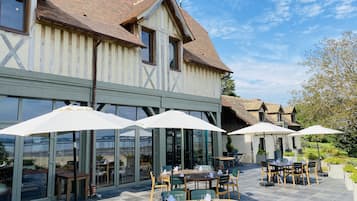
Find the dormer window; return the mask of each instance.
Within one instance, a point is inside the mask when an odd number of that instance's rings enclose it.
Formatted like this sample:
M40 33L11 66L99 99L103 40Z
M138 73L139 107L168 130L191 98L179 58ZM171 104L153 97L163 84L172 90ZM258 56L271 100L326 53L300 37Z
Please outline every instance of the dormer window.
M291 116L291 120L292 122L296 122L296 117L294 113L292 113Z
M26 30L26 13L27 1L25 0L0 0L0 27L12 31L10 30L21 32L25 32Z
M169 42L169 60L170 70L179 71L180 71L179 62L179 43L177 39L170 37Z
M281 113L278 113L277 116L277 121L280 122L282 121L282 117Z
M142 41L145 46L141 51L142 61L145 63L151 64L155 64L155 59L154 61L155 55L155 44L155 32L152 30L146 28L142 28L142 32L141 37Z
M264 112L259 112L259 120L260 122L264 122L265 120Z

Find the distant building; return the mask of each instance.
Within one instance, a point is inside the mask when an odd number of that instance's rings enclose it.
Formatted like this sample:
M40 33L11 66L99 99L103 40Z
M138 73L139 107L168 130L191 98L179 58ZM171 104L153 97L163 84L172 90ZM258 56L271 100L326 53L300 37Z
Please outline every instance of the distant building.
M295 117L296 111L293 107L289 107L286 113L280 104L266 103L259 99L245 99L237 97L227 96L222 96L222 111L221 115L222 123L222 128L229 132L252 125L259 122L269 122L277 125L295 130L299 130L300 126L296 121ZM238 149L240 153L244 153L245 156L242 159L243 162L256 162L256 153L260 150L265 150L268 154L268 158L274 158L274 151L279 149L282 154L287 149L296 151L301 147L299 138L291 137L284 135L266 135L265 139L261 136L237 135L231 135L233 146ZM228 136L224 135L222 145L225 152L227 137Z

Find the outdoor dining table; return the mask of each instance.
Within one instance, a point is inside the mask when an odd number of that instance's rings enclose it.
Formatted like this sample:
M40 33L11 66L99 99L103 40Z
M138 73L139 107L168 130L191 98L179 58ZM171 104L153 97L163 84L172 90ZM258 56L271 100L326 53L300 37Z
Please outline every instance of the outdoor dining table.
M224 175L222 174L218 174L218 173L214 171L205 170L187 169L183 169L185 170L174 171L174 175L179 177L180 178L186 178L186 181L189 182L195 182L195 189L199 189L199 182L208 182L209 184L209 188L213 187L212 186L212 181L217 179L220 175ZM166 173L161 173L160 177L162 178L166 176L166 177L171 175L171 172L164 172Z
M283 179L285 176L285 172L284 170L291 168L294 164L294 162L290 161L272 161L274 162L270 162L269 165L275 168L276 171L282 171L283 173ZM302 163L301 161L303 168L306 164L306 163L302 161Z

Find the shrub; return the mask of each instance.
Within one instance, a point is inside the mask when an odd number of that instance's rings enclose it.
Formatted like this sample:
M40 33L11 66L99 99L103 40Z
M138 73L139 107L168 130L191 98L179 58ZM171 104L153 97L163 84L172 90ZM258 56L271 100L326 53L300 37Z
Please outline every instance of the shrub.
M350 177L354 183L357 183L357 172L354 172Z
M330 164L334 164L338 165L336 164L341 164L345 163L345 159L336 157L330 157L332 158L328 158L324 160L325 162Z
M291 151L285 151L284 154L284 156L291 157L295 156L295 153Z
M344 167L344 171L348 173L352 173L357 172L357 168L356 170L355 167L353 165L349 164L348 164Z
M264 155L268 153L264 150L262 149L259 149L257 153L257 155Z

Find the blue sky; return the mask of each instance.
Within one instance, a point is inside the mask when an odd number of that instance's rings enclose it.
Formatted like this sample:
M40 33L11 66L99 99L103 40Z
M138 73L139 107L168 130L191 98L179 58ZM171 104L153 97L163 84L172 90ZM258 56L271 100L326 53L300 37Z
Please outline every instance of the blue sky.
M182 7L190 13L197 21L203 25L208 32L221 58L234 72L233 76L236 84L236 93L244 98L260 98L267 102L272 102L286 105L291 98L291 90L299 89L303 82L309 78L307 67L300 65L306 52L312 49L320 41L326 38L339 38L344 31L357 32L357 0L326 0L322 1L316 0L182 0Z

